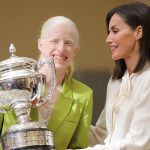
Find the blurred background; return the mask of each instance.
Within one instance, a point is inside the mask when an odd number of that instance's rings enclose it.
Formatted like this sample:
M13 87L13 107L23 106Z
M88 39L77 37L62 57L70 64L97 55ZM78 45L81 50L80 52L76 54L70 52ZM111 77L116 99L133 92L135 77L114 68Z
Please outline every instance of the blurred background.
M93 88L94 94L94 104L92 125L96 122L105 102L106 88L110 75L111 71L113 67L113 62L111 59L111 53L108 47L106 46L105 41L107 34L105 26L105 18L107 11L108 11L115 6L126 3L133 2L135 1L131 0L69 0L7 0L1 0L0 3L0 61L9 57L9 53L8 51L10 43L14 43L17 50L17 55L19 56L30 57L36 59L38 58L39 52L37 48L37 42L43 22L49 18L54 16L61 15L68 17L73 20L76 24L79 30L80 34L80 50L75 60L75 64L76 70L74 76L81 81ZM137 0L145 3L150 5L150 0Z

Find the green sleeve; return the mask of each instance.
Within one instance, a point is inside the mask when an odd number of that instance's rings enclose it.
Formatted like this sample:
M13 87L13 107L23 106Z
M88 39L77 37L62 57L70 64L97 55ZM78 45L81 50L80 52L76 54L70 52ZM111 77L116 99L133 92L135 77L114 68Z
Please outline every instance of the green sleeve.
M74 134L69 145L69 147L74 148L86 148L88 145L89 131L91 123L92 118L93 104L93 91L90 91L86 98L86 102L83 110L82 115L79 122Z

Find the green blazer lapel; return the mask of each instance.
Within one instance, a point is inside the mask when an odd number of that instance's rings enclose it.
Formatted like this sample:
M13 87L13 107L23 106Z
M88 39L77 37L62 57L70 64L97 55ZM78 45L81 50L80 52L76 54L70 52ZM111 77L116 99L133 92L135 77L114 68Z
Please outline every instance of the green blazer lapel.
M51 129L54 134L61 125L65 119L69 112L72 106L73 102L73 94L72 89L71 82L68 82L67 78L64 82L62 91L61 92L59 96L58 101L57 101L53 112L50 121L49 119L48 128Z

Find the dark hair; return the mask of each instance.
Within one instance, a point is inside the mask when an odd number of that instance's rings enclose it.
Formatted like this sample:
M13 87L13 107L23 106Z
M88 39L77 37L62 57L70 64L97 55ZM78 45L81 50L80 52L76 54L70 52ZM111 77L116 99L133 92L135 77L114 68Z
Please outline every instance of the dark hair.
M137 26L142 26L143 31L143 35L141 39L139 40L140 50L140 58L134 70L134 73L142 70L147 61L150 61L150 7L147 5L143 3L137 2L135 2L133 3L121 5L112 9L112 10L107 13L106 18L106 24L108 34L109 32L109 25L111 18L114 14L117 14L122 17L127 24L133 29L136 29ZM115 67L114 67L112 79L120 79L124 74L127 68L126 69L126 65L124 59L119 59L121 60L115 60Z

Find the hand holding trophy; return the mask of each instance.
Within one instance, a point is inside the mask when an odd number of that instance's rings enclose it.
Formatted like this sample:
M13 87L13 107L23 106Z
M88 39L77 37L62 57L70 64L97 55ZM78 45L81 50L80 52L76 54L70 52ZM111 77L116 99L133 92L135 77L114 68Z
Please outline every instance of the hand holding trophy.
M25 149L36 150L38 149L43 150L50 150L54 148L53 139L53 134L45 126L45 125L39 122L32 122L30 117L30 113L31 107L36 107L40 106L49 100L54 90L56 80L55 77L55 69L53 60L49 58L46 58L38 61L38 62L30 58L24 57L19 57L14 54L16 50L13 44L11 44L9 50L11 54L11 57L5 60L0 62L0 113L6 113L8 109L13 109L15 113L18 120L18 124L9 127L3 135L2 138L2 146L3 150L27 150ZM46 76L38 72L44 64L48 64L50 71L50 85L51 86L47 87L46 82Z

